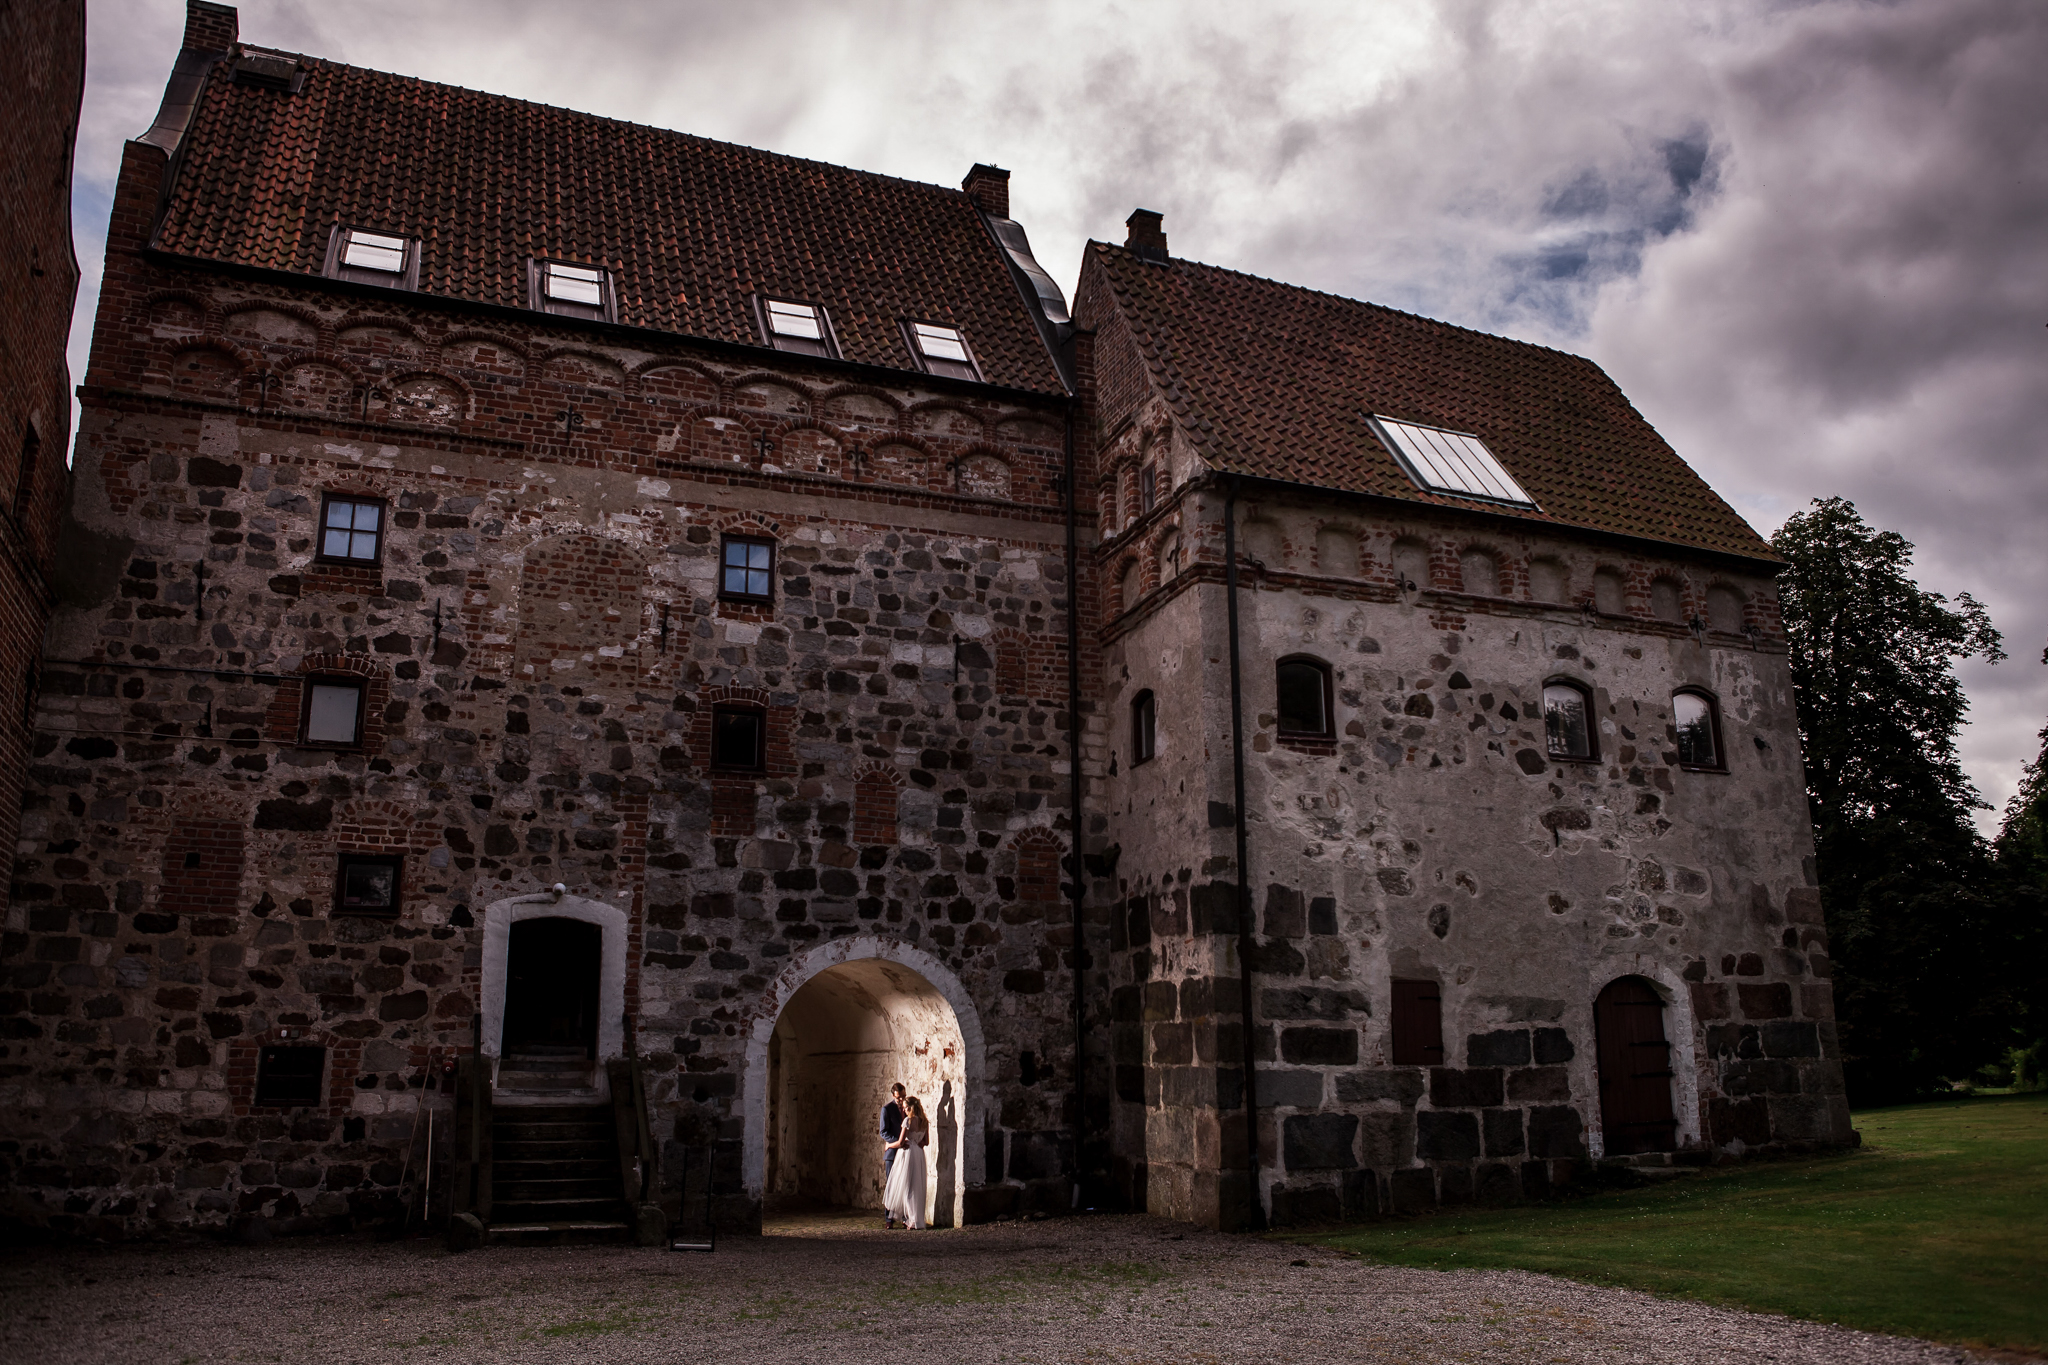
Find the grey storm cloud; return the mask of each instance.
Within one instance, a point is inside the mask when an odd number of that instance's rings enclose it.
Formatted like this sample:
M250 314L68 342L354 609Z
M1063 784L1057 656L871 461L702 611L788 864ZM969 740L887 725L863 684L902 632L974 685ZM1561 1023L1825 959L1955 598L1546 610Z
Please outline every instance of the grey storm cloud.
M1975 709L1963 756L1988 798L2005 800L2048 712L2048 571L2048 459L2048 7L2031 0L1709 0L1683 5L1617 0L1050 3L642 2L510 0L252 0L240 7L245 40L916 179L954 184L975 160L1011 167L1014 207L1051 270L1070 284L1086 238L1115 238L1132 207L1163 210L1175 253L1592 355L1700 471L1766 534L1813 497L1840 493L1917 543L1924 583L1986 600L2014 658L1963 672ZM119 144L148 126L183 23L181 0L94 0L77 198L84 288L72 366L80 373Z

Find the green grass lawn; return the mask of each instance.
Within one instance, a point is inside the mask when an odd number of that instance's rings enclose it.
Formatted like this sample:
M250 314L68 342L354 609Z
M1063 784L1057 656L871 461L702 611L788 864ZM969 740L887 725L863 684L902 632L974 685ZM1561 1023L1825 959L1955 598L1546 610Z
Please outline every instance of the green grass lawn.
M1956 1344L2048 1349L2048 1094L1970 1098L1857 1114L1863 1148L1834 1157L1731 1165L1658 1185L1541 1205L1451 1211L1416 1220L1390 1221L1302 1238L1391 1264L1436 1268L1518 1268Z

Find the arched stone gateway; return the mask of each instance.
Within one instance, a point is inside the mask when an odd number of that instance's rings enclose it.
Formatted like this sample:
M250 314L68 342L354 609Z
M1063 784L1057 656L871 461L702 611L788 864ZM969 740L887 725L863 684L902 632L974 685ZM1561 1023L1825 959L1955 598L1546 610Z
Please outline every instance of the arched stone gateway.
M889 1082L899 1080L924 1101L934 1129L928 1153L930 1218L937 1227L962 1223L966 1190L983 1182L984 1041L977 1009L959 979L933 955L894 939L860 935L820 945L792 961L763 994L753 1013L745 1056L743 1173L746 1191L754 1200L797 1199L878 1208L882 1163L876 1120Z

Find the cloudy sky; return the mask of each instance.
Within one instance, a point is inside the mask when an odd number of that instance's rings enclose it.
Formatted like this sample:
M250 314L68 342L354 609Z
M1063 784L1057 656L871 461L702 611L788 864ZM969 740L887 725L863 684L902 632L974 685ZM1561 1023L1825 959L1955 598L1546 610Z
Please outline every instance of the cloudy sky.
M1815 496L1841 494L1916 543L1922 583L1986 601L2013 657L1962 669L1974 708L1963 757L1987 799L2003 806L2048 709L2048 151L2048 10L2039 0L1694 0L1488 0L916 2L912 0L581 0L249 0L240 7L243 39L914 179L954 184L977 159L1012 169L1012 204L1045 264L1070 290L1085 238L1117 239L1133 206L1162 210L1174 253L1590 354L1692 463L1766 535ZM90 0L88 80L77 175L80 318L90 319L119 144L150 124L182 29L183 0ZM79 327L71 364L83 373L87 328Z

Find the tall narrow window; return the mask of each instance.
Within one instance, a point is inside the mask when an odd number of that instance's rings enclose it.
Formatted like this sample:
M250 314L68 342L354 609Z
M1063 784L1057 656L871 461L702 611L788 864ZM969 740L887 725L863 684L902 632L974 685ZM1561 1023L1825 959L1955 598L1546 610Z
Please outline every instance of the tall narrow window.
M324 1046L272 1046L259 1049L254 1101L257 1106L296 1107L320 1104L327 1051Z
M537 311L608 321L616 320L615 299L610 272L602 267L566 262L536 259L530 263L529 284L529 305Z
M956 327L911 321L906 327L914 351L928 373L979 382L981 375L963 334Z
M1402 1066L1439 1066L1445 1061L1442 1038L1440 987L1434 980L1395 979L1392 983L1393 993L1391 1025L1391 1063Z
M1319 661L1303 658L1281 660L1276 671L1278 726L1281 735L1302 738L1328 738L1334 734L1329 669Z
M1673 716L1679 763L1683 767L1719 771L1725 766L1719 735L1717 708L1711 695L1695 690L1684 690L1673 695Z
M765 714L760 708L720 704L713 707L711 721L711 765L714 770L737 772L759 772L765 770Z
M1131 704L1131 762L1133 766L1149 761L1156 753L1156 701L1152 690L1140 691Z
M384 524L383 501L329 494L324 501L318 559L330 562L362 564L377 564L381 558Z
M781 350L832 358L836 352L828 319L823 308L811 303L765 298L761 302L762 322L770 345Z
M314 678L306 679L301 731L302 743L317 746L353 746L360 743L366 689L361 678Z
M1597 758L1590 702L1585 691L1576 684L1568 682L1550 682L1542 689L1547 749L1552 758L1589 761Z
M350 227L337 227L333 232L323 273L332 278L390 288L417 289L418 245L416 240L398 235Z
M1139 488L1141 512L1148 513L1153 510L1157 502L1157 472L1155 467L1148 465L1139 472Z
M336 896L334 911L335 915L394 918L399 914L402 866L402 855L377 855L344 853L338 857Z
M40 456L40 437L32 422L25 425L20 449L12 508L17 522L24 522L32 497L36 472Z
M720 581L720 596L727 599L761 602L772 602L772 575L774 542L763 538L728 536L722 542Z

